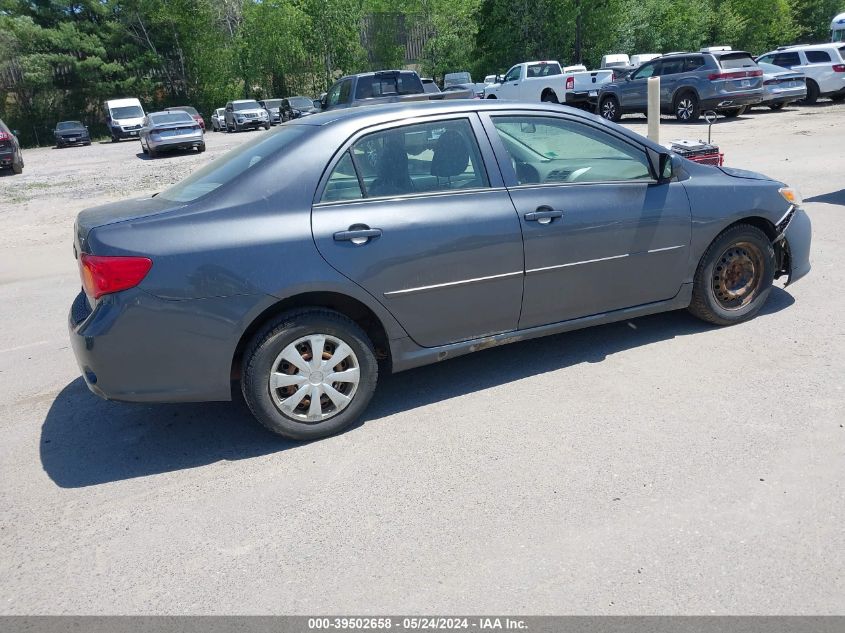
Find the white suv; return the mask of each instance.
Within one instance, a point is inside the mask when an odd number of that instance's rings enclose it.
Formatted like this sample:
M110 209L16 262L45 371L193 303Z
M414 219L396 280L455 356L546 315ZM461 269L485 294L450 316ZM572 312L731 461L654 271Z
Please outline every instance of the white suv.
M829 97L834 101L845 101L845 43L837 43L784 47L761 56L755 61L767 63L801 72L806 76L807 96L803 103L815 103L819 97Z

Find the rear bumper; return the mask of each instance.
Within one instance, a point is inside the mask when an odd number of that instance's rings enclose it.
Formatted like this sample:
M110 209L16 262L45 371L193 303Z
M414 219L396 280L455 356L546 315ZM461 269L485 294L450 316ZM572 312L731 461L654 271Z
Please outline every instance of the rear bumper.
M726 93L715 97L701 100L701 106L702 110L721 110L737 108L749 105L755 105L761 103L763 96L762 90L751 93L742 93L734 94Z
M231 399L231 374L233 357L239 339L252 318L275 300L257 294L181 301L164 301L137 288L102 297L92 309L85 294L79 293L72 305L68 319L70 342L83 377L90 390L104 399L140 402L218 401Z
M567 105L580 106L589 105L594 107L597 106L598 100L599 89L591 91L585 91L567 92L565 98L565 102Z
M203 135L200 133L186 137L177 137L170 139L162 139L154 142L152 139L147 139L148 146L157 151L167 150L190 149L196 148L204 143Z
M809 258L811 243L812 226L809 217L803 209L797 208L793 217L784 231L784 235L788 249L790 270L786 285L790 285L808 274L811 269Z
M805 87L797 87L799 88L778 89L774 89L765 93L761 102L764 105L779 103L788 103L803 99L806 97L807 92Z
M0 166L5 167L11 166L14 160L15 155L13 150L10 149L6 150L0 151Z
M134 139L140 137L140 126L138 129L126 131L118 127L110 128L111 135L115 138L121 139L125 139L129 138Z

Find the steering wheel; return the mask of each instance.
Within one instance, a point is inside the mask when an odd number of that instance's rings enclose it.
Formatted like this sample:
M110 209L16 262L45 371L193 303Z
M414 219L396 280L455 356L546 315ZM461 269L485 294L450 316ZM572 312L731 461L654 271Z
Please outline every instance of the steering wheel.
M586 173L591 170L591 167L584 167L575 170L571 173L569 175L566 179L567 182L574 182L578 178Z

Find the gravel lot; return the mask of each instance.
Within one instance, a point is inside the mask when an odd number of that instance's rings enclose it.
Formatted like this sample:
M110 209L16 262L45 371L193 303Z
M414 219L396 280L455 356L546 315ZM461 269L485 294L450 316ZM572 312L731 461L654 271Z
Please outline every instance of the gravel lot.
M304 445L282 442L253 423L242 403L150 406L107 403L90 394L79 377L67 339L65 314L80 284L71 251L72 219L84 207L159 190L241 142L266 132L207 134L208 152L146 160L136 142L26 151L24 176L0 179L0 389L0 600L1 614L269 613L776 614L842 614L845 610L845 359L845 149L845 106L822 103L818 107L756 112L715 126L712 134L733 166L761 171L801 188L814 224L813 272L790 289L776 289L760 317L734 328L710 328L679 311L491 350L384 379L364 423L339 437ZM683 126L664 119L663 139L706 137L706 125ZM625 118L624 123L645 134L645 119Z

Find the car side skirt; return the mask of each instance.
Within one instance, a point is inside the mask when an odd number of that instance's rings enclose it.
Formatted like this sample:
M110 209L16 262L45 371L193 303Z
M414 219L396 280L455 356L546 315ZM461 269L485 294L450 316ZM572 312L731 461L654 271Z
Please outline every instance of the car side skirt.
M688 307L691 302L693 283L684 283L676 297L671 299L536 327L489 336L431 348L420 347L409 338L391 340L392 369L394 373L430 364L493 347L615 322Z

